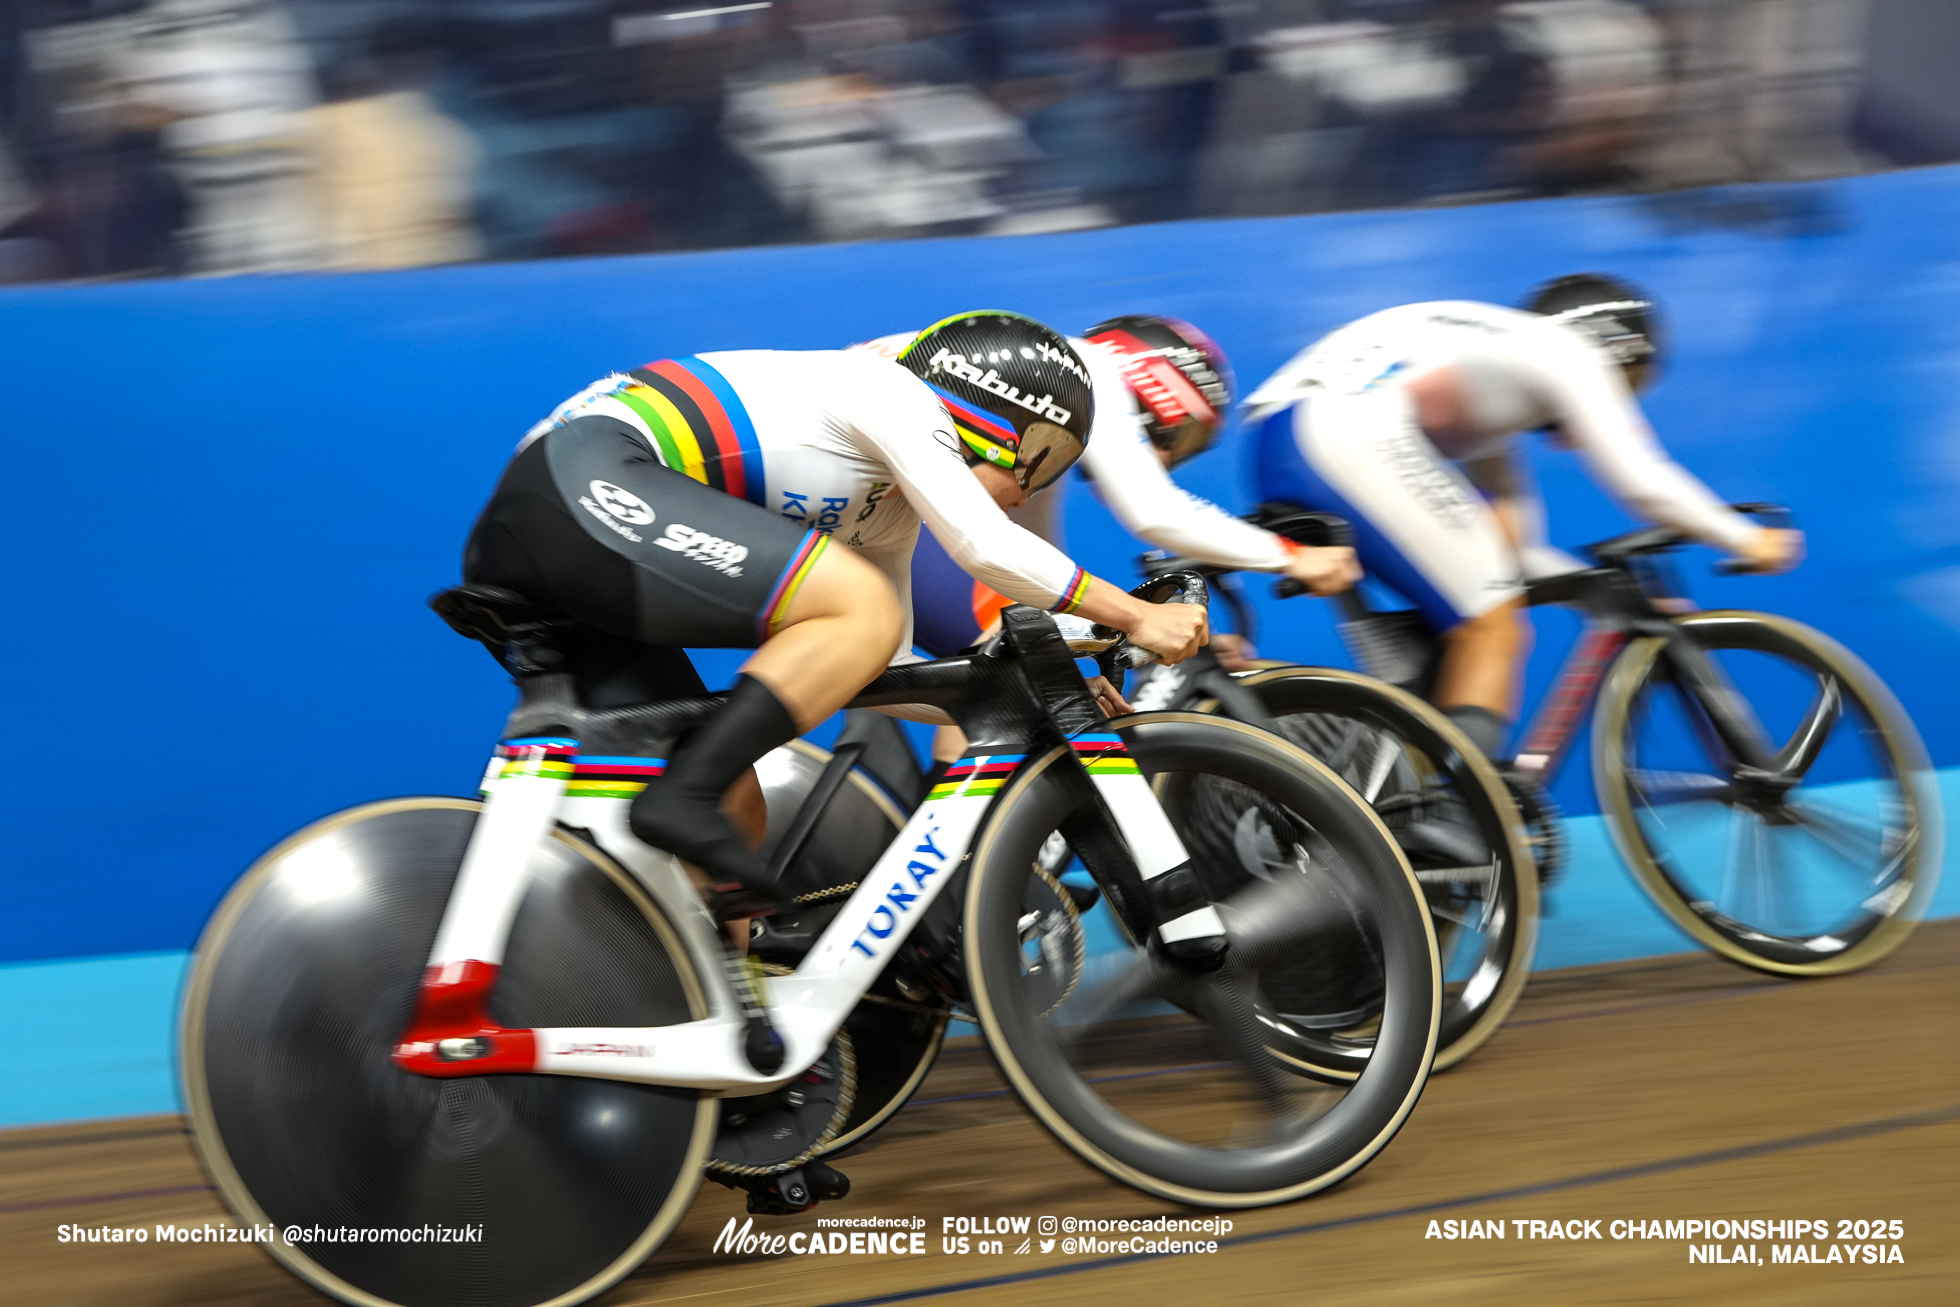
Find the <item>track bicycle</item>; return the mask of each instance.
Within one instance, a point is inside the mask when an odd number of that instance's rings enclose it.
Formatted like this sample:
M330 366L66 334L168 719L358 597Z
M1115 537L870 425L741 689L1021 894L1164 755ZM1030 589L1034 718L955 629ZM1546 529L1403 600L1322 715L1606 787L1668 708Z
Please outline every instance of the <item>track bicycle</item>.
M1673 528L1648 526L1584 548L1594 566L1528 582L1528 604L1569 606L1583 614L1584 628L1521 738L1514 771L1538 797L1557 775L1592 706L1594 787L1613 842L1638 882L1660 910L1695 941L1730 960L1762 971L1795 976L1833 975L1869 966L1902 945L1931 898L1941 867L1943 822L1935 774L1913 723L1884 683L1846 647L1809 626L1774 614L1739 610L1694 610L1668 554L1694 542ZM1411 692L1427 695L1441 651L1438 642L1414 611L1374 612L1352 592L1342 597L1341 635L1363 668ZM1771 525L1788 526L1789 509L1761 503L1732 506Z
M1528 978L1539 926L1537 856L1550 838L1525 816L1534 797L1496 769L1439 710L1406 690L1349 669L1270 662L1233 674L1206 648L1178 665L1148 667L1130 697L1138 711L1196 711L1220 715L1276 732L1327 764L1376 809L1411 861L1431 910L1444 968L1444 999L1435 1070L1456 1065L1490 1040L1517 1004ZM1333 949L1295 964L1288 983L1268 982L1287 1001L1274 1023L1274 1048L1316 1073L1334 1077L1353 1075L1368 1056L1372 962L1359 935L1349 937L1346 964L1335 966ZM1258 875L1259 850L1242 839L1230 839L1247 804L1229 785L1210 781L1203 787L1219 809L1210 827L1228 836L1208 865ZM1192 570L1207 578L1213 598L1230 606L1238 630L1251 639L1256 621L1228 570L1153 551L1138 560L1148 576ZM1257 523L1300 544L1349 544L1348 525L1336 516L1290 509L1263 512ZM1447 803L1454 823L1438 818Z
M972 748L918 808L790 973L765 980L735 954L678 861L632 838L625 811L676 735L717 708L717 697L609 705L572 658L573 625L506 592L464 586L438 612L503 655L521 694L478 801L420 797L369 804L323 819L265 854L227 896L201 938L185 997L180 1063L197 1149L217 1189L241 1222L285 1230L266 1249L305 1282L351 1303L571 1304L604 1290L646 1259L674 1229L729 1127L724 1105L751 1102L813 1149L848 1121L857 1078L848 1018L868 998L964 995L1005 1078L1036 1117L1083 1161L1149 1193L1188 1204L1233 1207L1285 1201L1334 1184L1374 1158L1414 1108L1434 1055L1440 996L1435 939L1418 882L1378 819L1333 773L1281 739L1239 723L1179 712L1104 721L1050 616L1010 607L998 637L972 655L893 669L865 690L860 706L934 705L965 729ZM1260 1018L1264 977L1359 920L1379 955L1384 984L1372 1057L1353 1081L1326 1086L1266 1050ZM1184 847L1181 789L1214 775L1255 791L1281 874L1212 900ZM1038 864L1057 832L1078 850L1132 944L1090 965L1074 900ZM336 1240L332 1232L473 1228L477 1241Z

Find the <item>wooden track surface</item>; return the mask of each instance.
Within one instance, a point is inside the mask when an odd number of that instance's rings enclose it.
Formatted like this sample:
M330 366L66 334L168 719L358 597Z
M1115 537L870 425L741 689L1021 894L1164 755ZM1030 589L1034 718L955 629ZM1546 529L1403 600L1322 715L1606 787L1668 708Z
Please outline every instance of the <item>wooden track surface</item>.
M1538 976L1508 1028L1466 1065L1433 1080L1409 1125L1372 1165L1333 1192L1287 1206L1227 1214L1236 1225L1216 1254L1162 1258L1067 1257L1056 1252L950 1255L939 1251L943 1217L1139 1217L1180 1212L1087 1171L1031 1122L976 1049L950 1049L909 1108L840 1166L856 1184L852 1198L795 1218L756 1218L769 1231L815 1230L818 1216L925 1217L926 1256L724 1257L709 1251L728 1219L746 1220L739 1196L708 1184L668 1245L602 1303L813 1307L851 1302L1052 1303L1601 1303L1952 1304L1960 1281L1960 920L1927 925L1895 958L1859 976L1784 982L1694 954ZM248 1246L58 1243L58 1225L198 1225L223 1219L176 1118L149 1118L0 1133L0 1300L113 1307L186 1304L257 1306L325 1302ZM1904 1264L1767 1265L1775 1239L1752 1239L1765 1265L1691 1265L1682 1240L1521 1241L1510 1220L1681 1219L1900 1219ZM1505 1219L1505 1241L1425 1239L1431 1219Z

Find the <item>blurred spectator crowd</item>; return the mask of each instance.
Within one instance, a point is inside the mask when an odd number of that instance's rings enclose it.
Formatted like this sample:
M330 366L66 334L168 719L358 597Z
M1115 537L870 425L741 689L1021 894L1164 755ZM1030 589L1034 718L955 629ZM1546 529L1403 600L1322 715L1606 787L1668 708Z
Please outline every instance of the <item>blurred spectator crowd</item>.
M1271 214L1815 177L1960 157L1960 5L1951 0L0 0L0 281L399 267L463 261L938 234L1012 234L1190 217Z

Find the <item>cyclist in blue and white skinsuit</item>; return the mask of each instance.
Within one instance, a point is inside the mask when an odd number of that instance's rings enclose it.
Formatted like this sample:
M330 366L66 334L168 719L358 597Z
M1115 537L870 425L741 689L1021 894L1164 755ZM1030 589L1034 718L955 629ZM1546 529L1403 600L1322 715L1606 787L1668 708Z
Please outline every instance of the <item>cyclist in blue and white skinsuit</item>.
M1441 301L1391 308L1346 325L1300 353L1247 399L1246 412L1262 498L1338 513L1353 523L1363 569L1410 600L1446 644L1433 698L1489 756L1499 757L1516 705L1529 628L1522 615L1524 579L1580 566L1545 543L1543 509L1524 463L1511 452L1517 433L1544 427L1559 446L1576 450L1595 480L1633 515L1683 531L1763 571L1784 571L1802 558L1801 532L1765 529L1742 517L1665 454L1633 398L1656 356L1651 303L1626 284L1590 274L1559 279L1539 289L1526 311L1475 302Z

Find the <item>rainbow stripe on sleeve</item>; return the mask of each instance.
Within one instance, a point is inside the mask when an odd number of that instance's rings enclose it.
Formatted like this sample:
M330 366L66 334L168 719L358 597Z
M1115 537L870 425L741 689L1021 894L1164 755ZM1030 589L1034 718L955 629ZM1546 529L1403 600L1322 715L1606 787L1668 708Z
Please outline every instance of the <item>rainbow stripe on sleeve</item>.
M1092 776L1141 775L1140 769L1119 736L1112 733L1082 734L1071 741L1071 746L1087 772Z
M1073 613L1086 599L1093 578L1082 569L1078 567L1057 603L1049 611L1065 614Z
M612 394L645 424L663 464L708 486L759 505L765 505L765 481L763 461L753 424L734 389L716 369L695 356L681 359L655 361L631 372L630 379Z
M996 794L1024 759L1024 754L984 755L961 759L950 767L942 780L928 793L927 802L958 797L990 797Z

